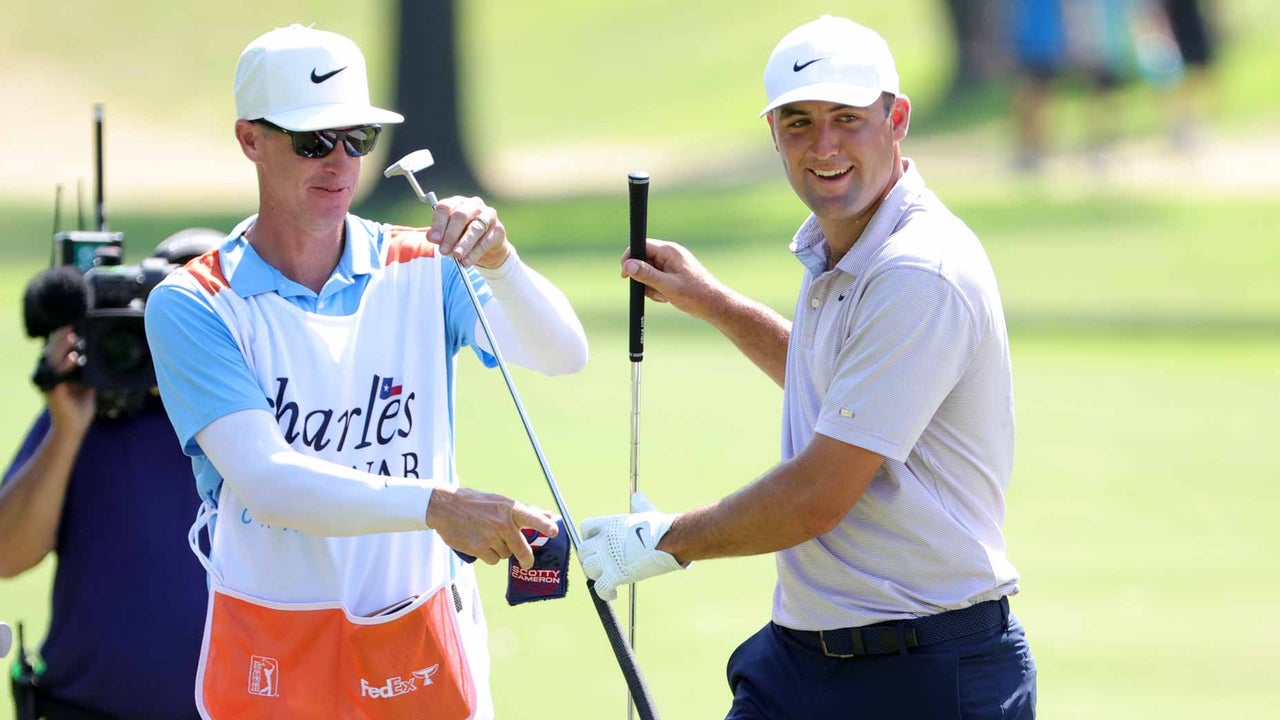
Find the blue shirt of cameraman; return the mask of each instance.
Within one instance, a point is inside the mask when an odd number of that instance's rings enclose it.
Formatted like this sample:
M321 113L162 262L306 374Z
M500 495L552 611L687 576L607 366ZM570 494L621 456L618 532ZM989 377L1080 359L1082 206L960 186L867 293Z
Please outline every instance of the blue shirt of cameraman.
M171 427L157 399L137 415L120 419L95 419L86 433L70 476L56 538L57 565L53 584L50 626L40 653L47 667L40 684L54 698L113 716L138 720L173 720L197 717L192 691L207 605L207 591L203 568L193 558L187 542L187 530L200 502L189 491L190 464L173 438ZM6 481L32 456L50 429L50 416L46 411L38 417L4 476Z

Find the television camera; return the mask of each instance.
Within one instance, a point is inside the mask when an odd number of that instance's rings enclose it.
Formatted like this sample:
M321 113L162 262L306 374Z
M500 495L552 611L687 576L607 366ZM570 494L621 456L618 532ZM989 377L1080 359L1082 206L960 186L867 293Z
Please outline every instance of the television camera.
M156 378L144 325L145 303L151 291L181 264L215 246L221 235L215 231L197 228L182 231L159 243L153 255L135 264L123 264L124 244L123 233L107 231L103 209L101 131L102 108L95 105L97 189L96 230L57 231L57 206L51 267L31 279L24 292L24 322L29 337L47 337L60 327L72 326L78 338L79 366L68 373L56 373L42 352L32 379L43 392L66 380L78 380L97 389L97 415L115 418L138 411L154 394Z

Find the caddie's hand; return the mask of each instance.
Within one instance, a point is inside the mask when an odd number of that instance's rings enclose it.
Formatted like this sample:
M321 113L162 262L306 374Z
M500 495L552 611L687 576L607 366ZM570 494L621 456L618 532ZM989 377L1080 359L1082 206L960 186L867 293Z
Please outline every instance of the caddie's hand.
M694 317L705 320L719 306L723 305L722 299L727 290L697 259L690 251L677 243L649 238L646 247L647 262L631 258L629 247L624 251L621 262L621 277L637 280L646 286L646 296L658 302L670 303L678 309Z
M466 266L477 265L488 268L495 268L502 264L511 251L504 225L498 218L496 210L488 205L479 197L454 196L438 201L434 208L433 219L427 236L430 241L439 245L442 254L451 255Z
M78 381L61 381L45 394L52 424L61 428L81 433L86 432L95 415L96 391L92 388ZM78 338L71 326L64 326L51 333L44 349L45 363L59 375L64 375L73 371L82 361L78 349Z
M586 576L595 581L595 591L602 600L609 601L616 599L618 585L634 582L684 568L671 554L657 549L659 542L670 528L676 516L657 511L640 492L636 492L631 499L632 514L590 518L582 523L582 537L578 553Z
M533 552L520 529L531 528L550 537L558 535L558 528L551 513L527 506L501 495L462 488L437 488L432 493L426 516L427 527L437 531L449 546L492 565L513 555L523 569L529 569L533 563Z

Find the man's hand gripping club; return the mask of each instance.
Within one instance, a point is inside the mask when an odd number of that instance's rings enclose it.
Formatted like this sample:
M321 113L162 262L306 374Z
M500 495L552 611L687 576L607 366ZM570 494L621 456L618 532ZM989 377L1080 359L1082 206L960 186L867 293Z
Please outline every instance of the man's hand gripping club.
M611 601L617 598L617 586L638 581L686 567L677 561L675 557L657 547L662 538L670 528L676 516L657 511L642 493L638 492L631 497L631 514L600 517L586 520L582 525L582 536L579 553L583 569L587 577L595 581L595 592L602 600Z

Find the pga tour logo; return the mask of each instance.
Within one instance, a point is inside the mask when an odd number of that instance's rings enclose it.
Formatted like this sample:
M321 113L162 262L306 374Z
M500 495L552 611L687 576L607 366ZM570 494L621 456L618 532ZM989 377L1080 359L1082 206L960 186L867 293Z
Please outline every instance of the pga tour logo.
M439 670L439 664L413 671L408 679L398 676L394 676L385 680L381 685L371 685L367 680L361 679L361 697L376 699L392 698L410 693L432 684L431 677Z
M279 664L278 660L268 657L253 655L251 659L248 686L248 694L270 697L279 697Z

